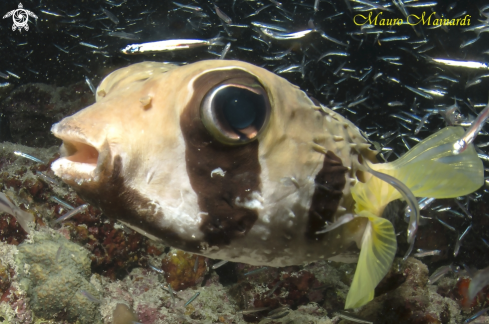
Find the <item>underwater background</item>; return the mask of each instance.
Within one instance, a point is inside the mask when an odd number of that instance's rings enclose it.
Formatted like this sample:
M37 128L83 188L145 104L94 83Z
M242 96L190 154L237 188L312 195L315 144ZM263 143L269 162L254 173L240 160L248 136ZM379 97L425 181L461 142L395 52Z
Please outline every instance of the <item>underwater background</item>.
M236 59L259 65L287 79L323 104L349 119L361 129L379 152L379 161L394 161L417 143L447 125L468 125L487 104L489 93L489 1L383 1L379 2L338 0L320 1L192 1L182 2L133 0L79 1L22 1L23 8L32 11L38 18L29 17L28 30L12 30L12 17L0 19L0 189L17 205L35 215L37 230L29 237L12 216L2 213L0 220L0 323L352 323L342 311L347 291L353 277L355 265L324 261L301 267L263 268L230 262L216 269L211 266L218 262L159 245L104 216L100 211L92 207L62 223L53 222L71 208L85 203L53 174L48 165L57 158L60 141L50 134L51 125L95 102L90 84L96 87L108 73L131 64L148 60L185 64L207 59ZM420 212L423 217L412 257L402 262L407 247L403 203L394 203L387 212L398 233L398 256L390 272L376 289L376 299L350 315L369 323L462 323L489 305L489 289L484 287L474 300L467 299L467 287L476 270L489 267L489 204L486 184L476 192L456 199L435 200ZM195 39L206 40L219 38L219 45L156 53L125 55L120 50L131 44L171 39ZM485 167L489 162L489 134L484 126L474 143ZM415 25L382 25L382 19L405 19L403 8L410 14L432 20ZM436 64L432 58L485 63L478 69ZM283 40L265 35L262 27L281 33L315 30L295 39ZM436 18L465 18L466 25L450 26L432 25ZM0 17L20 7L18 1L0 0ZM378 17L377 24L356 25L370 14ZM20 152L42 159L43 163L34 162L13 153ZM439 268L447 274L435 282L432 276ZM489 316L482 314L473 323L489 323ZM185 305L198 292L196 299Z

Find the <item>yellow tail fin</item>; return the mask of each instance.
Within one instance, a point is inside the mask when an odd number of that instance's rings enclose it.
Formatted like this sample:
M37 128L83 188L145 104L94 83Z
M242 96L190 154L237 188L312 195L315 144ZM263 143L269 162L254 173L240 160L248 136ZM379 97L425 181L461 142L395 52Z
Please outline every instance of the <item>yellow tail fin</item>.
M413 193L417 197L452 198L468 194L476 190L484 184L483 165L472 145L459 155L453 155L453 144L464 135L464 130L460 127L447 127L429 137L414 147L398 160L390 163L369 165L372 169L390 175L403 182ZM400 193L392 186L376 177L371 176L365 183L358 183L352 188L351 192L356 204L355 213L360 217L368 217L369 223L362 239L360 256L352 284L346 300L345 308L358 307L365 304L373 298L375 287L389 270L396 251L396 237L391 223L380 217L386 205L390 202L401 197Z
M466 195L479 189L484 183L482 162L478 156L472 144L464 152L458 155L453 155L453 144L464 135L463 127L447 127L432 135L414 147L399 159L390 163L371 165L372 169L388 174L402 181L413 193L417 197L450 198Z

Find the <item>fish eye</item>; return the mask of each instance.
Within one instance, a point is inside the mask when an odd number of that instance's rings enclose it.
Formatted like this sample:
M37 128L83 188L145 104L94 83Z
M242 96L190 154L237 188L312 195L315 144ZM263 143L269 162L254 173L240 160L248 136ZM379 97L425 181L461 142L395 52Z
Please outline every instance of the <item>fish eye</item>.
M244 144L253 141L263 130L268 122L270 115L270 104L266 91L258 81L252 78L241 78L237 79L230 79L212 88L205 96L201 106L201 120L208 131L219 141L226 144Z

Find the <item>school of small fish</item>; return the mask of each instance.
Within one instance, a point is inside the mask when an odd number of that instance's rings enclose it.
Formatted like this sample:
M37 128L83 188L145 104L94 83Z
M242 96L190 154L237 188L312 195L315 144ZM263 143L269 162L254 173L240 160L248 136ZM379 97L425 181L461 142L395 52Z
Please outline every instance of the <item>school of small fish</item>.
M229 59L246 61L262 67L284 77L330 109L346 117L361 129L379 153L380 162L389 162L397 159L430 135L446 126L463 126L467 130L453 144L453 155L461 154L469 147L474 147L487 172L489 160L486 119L488 114L489 70L488 56L489 6L481 1L470 6L454 1L411 1L321 0L283 2L234 0L227 2L189 1L185 2L119 1L106 0L88 4L71 6L42 1L27 8L40 16L36 21L30 18L31 32L46 38L35 41L10 32L8 25L0 25L0 48L8 59L0 65L0 90L31 82L67 82L81 81L97 96L96 85L107 73L101 66L112 66L111 70L142 61L159 61L182 65L206 59ZM405 254L424 259L449 254L453 255L454 262L431 270L431 283L450 272L462 272L456 256L466 252L465 244L478 245L483 253L489 254L489 233L480 232L474 222L472 205L487 199L488 190L484 187L474 193L447 201L433 198L426 203L419 195L417 204L406 208L410 247ZM427 250L415 244L416 230L433 220L453 234L453 243ZM405 23L408 17L424 13L432 19L469 19L470 23L464 25L424 24L410 25ZM468 292L472 298L489 282L488 268L464 272L474 277ZM371 14L373 18L382 12L376 23L354 24ZM351 218L345 218L324 228L325 232L347 223ZM488 310L484 309L466 320L467 324ZM405 19L403 24L388 23L389 18ZM5 199L4 205L15 213L20 212ZM83 205L64 216L68 217L87 207ZM385 26L379 23L383 17Z

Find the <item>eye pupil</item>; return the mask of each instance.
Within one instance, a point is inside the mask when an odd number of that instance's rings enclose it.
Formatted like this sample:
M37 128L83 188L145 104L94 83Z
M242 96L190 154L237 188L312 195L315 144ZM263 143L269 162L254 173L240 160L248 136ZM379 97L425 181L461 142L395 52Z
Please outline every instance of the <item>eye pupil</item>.
M224 117L231 127L237 130L243 129L248 127L256 122L260 107L264 107L264 103L259 103L264 101L262 97L245 89L229 87L228 88L221 90L216 96L215 100L216 106L221 108Z
M265 128L270 117L271 108L269 99L267 93L263 87L256 79L247 77L230 79L216 86L209 91L203 99L200 112L202 121L207 130L220 142L233 145L238 145L248 143L254 140Z

